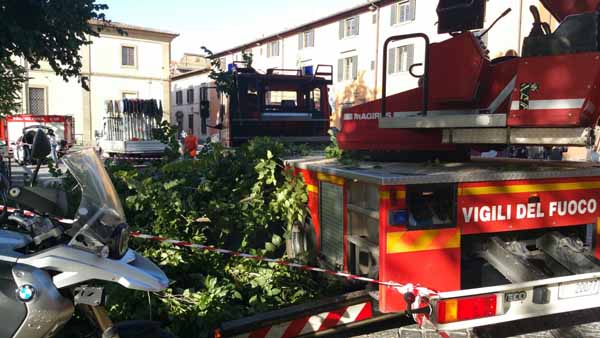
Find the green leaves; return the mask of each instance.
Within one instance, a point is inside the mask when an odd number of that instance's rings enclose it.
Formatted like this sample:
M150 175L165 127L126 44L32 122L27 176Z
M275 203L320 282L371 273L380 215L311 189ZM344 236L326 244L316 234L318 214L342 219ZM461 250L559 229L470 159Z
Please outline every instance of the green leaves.
M78 80L87 90L87 79L81 76L82 58L79 52L84 46L91 43L90 36L97 36L98 32L89 24L90 20L104 21L106 16L101 12L109 8L102 4L96 4L96 0L82 0L76 1L62 0L40 1L10 1L2 0L0 4L0 78L0 115L7 115L17 110L20 93L23 83L27 81L26 69L19 64L19 58L23 58L31 69L41 69L41 62L45 61L55 73L66 81Z
M124 204L130 225L135 229L163 236L279 259L285 255L287 232L295 222L303 223L307 214L306 205L308 198L303 179L290 168L285 168L280 160L289 148L266 138L258 138L234 151L214 145L214 151L195 160L166 161L141 170L132 168L109 167ZM185 337L206 337L222 322L291 305L317 297L328 286L325 281L304 271L292 270L287 267L170 246L152 244L133 240L132 244L145 255L161 266L173 282L169 291L156 295L153 312L169 321L171 330ZM119 319L134 319L133 315L139 311L130 293L111 294L111 300L115 305L113 314Z

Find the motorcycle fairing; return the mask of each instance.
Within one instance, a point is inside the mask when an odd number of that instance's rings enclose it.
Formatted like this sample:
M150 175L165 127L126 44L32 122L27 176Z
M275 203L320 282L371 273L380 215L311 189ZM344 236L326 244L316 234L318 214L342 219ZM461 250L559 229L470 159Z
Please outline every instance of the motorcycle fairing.
M60 289L93 280L99 280L118 283L126 288L143 291L158 292L168 288L169 281L164 272L150 261L131 249L119 260L104 258L86 250L75 247L62 245L28 256L16 259L18 263L32 266L40 269L61 272L53 277L53 283Z

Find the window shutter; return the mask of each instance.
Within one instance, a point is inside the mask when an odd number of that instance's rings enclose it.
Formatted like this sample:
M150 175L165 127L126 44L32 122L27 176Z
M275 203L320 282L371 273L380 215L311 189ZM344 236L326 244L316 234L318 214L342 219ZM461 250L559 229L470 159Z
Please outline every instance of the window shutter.
M358 56L353 56L352 59L353 66L352 75L353 80L355 80L357 79L358 65Z
M411 69L410 68L414 63L414 45L410 45L408 46L407 47L407 70Z
M340 40L344 38L344 20L340 20L339 23L339 38Z
M360 31L360 16L356 16L355 19L356 20L355 23L355 30L354 35L359 35Z
M396 53L396 49L395 47L388 49L388 63L387 68L388 68L387 72L388 74L392 74L395 73Z
M303 49L303 39L304 33L300 33L298 36L298 48L299 50Z
M398 5L397 3L391 6L391 24L392 26L396 24L397 22L397 13Z
M344 80L343 77L344 71L343 67L344 67L343 61L345 60L343 59L339 59L338 62L338 82L340 82Z
M309 45L310 47L314 47L315 34L315 30L312 30L310 33L310 38Z
M410 0L410 13L408 16L409 20L414 21L416 17L416 0Z

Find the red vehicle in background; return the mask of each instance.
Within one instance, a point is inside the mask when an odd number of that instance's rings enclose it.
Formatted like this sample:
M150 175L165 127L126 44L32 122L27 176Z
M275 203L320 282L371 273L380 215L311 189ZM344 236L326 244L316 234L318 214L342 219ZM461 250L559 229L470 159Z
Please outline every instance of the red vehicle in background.
M38 126L48 129L52 129L56 136L56 140L64 152L76 143L74 135L74 118L71 116L47 115L13 115L1 120L0 125L0 139L6 144L4 155L7 155L9 152L16 155L19 144L23 142L24 130L29 127ZM14 158L18 161L20 159Z
M299 69L270 69L264 74L258 72L254 69L241 62L237 62L232 65L232 70L234 81L234 95L222 95L223 108L219 116L217 129L221 130L221 141L225 146L236 147L255 137L271 137L282 141L308 143L325 143L329 141L328 133L330 126L331 109L329 105L328 94L328 86L332 84L333 70L332 65L318 65L313 74L305 74Z

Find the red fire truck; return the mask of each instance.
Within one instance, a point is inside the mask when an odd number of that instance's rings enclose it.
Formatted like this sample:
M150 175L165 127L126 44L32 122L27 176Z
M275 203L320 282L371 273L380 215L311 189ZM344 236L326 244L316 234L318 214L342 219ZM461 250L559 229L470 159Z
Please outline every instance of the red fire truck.
M576 311L600 308L600 168L597 164L500 159L469 159L469 149L499 149L510 145L589 146L596 144L600 107L599 0L541 1L561 24L554 32L540 18L539 12L533 6L534 26L523 45L522 57L510 56L490 61L480 40L471 31L483 28L486 0L439 0L439 33L451 33L450 39L432 45L423 33L391 37L386 41L384 50L394 41L417 38L426 40L425 60L419 88L387 97L384 71L383 99L345 109L338 141L343 150L387 154L387 160L400 153L406 161L362 161L349 165L330 159L312 157L288 162L308 184L310 219L295 235L294 254L307 250L318 255L326 268L388 282L423 286L420 292L382 284L371 293L374 312L393 313L411 310L416 319L426 321L439 330L494 327L502 323L518 324L551 315L571 314ZM266 321L248 336L296 337L312 326L318 331L329 322L343 322L344 312L334 311L276 325ZM565 325L555 316L541 329ZM589 321L598 321L598 311ZM430 161L439 157L448 161Z
M28 127L37 126L44 126L54 130L58 142L66 141L66 150L76 143L74 132L75 128L73 116L49 115L11 115L0 121L0 139L4 141L8 146L10 151L16 154L16 148L19 141L19 138L23 136L23 130Z
M328 98L328 87L332 82L332 65L318 65L312 74L303 74L303 70L277 69L270 69L264 74L258 72L244 62L237 62L232 65L232 71L234 82L234 95L223 95L218 129L221 129L221 142L227 146L236 147L252 138L261 136L270 137L289 142L314 143L324 143L329 141L328 132L330 124L331 109Z

